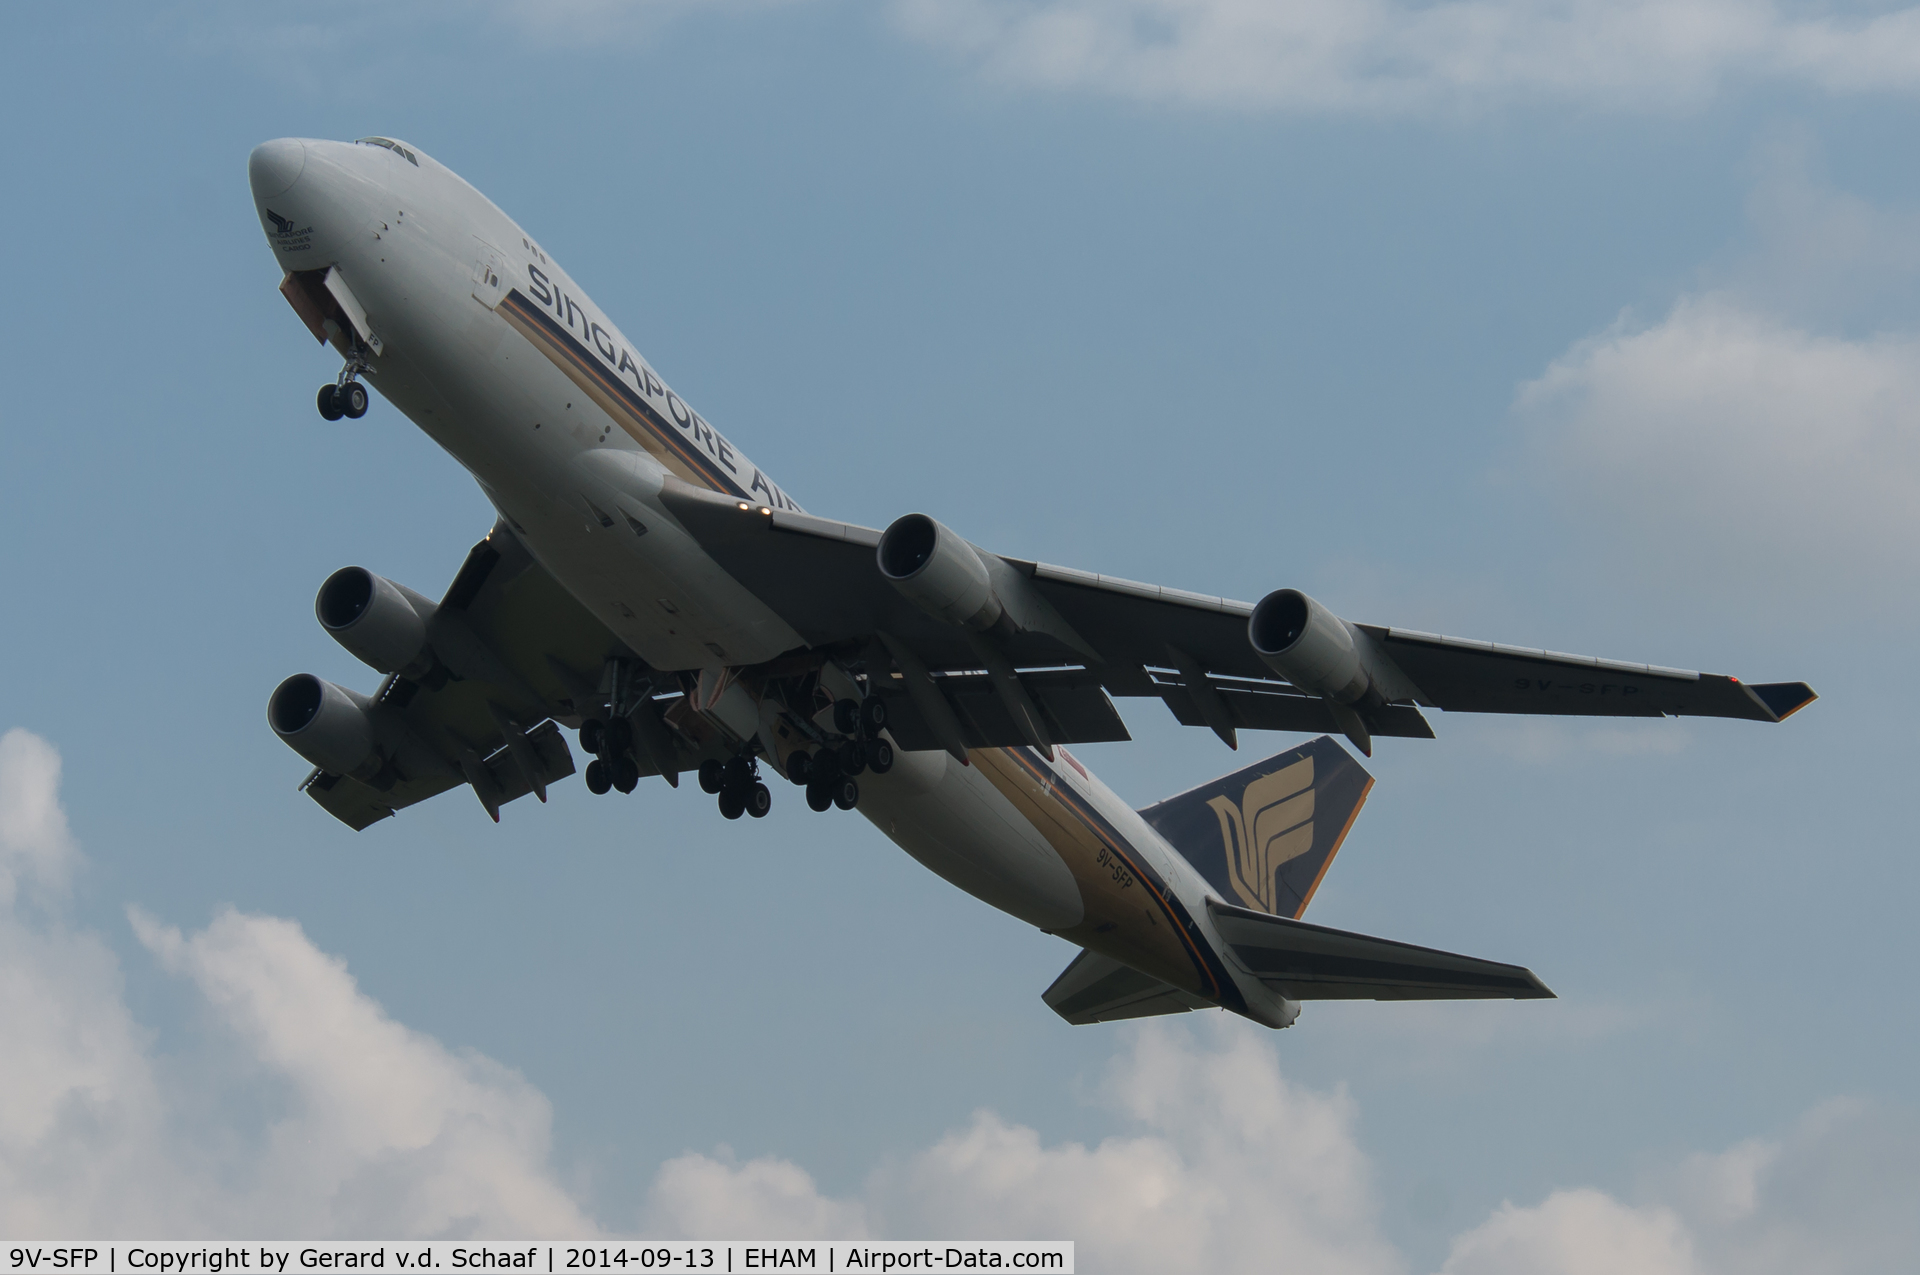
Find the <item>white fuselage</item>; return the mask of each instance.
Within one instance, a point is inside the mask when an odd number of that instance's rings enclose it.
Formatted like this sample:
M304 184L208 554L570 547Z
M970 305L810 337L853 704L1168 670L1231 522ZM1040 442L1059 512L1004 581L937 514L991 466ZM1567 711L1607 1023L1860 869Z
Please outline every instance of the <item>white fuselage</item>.
M806 645L792 627L714 562L663 506L661 488L672 477L770 508L799 508L766 474L679 397L539 243L465 181L421 152L401 145L284 139L257 148L249 165L255 199L281 267L294 273L335 268L379 342L369 382L468 470L539 562L649 666L676 671L755 665ZM1131 809L1060 748L1051 760L1023 748L973 750L964 765L944 752L902 753L889 774L863 776L858 810L898 845L941 876L1006 912L1207 999L1274 1025L1291 1016L1279 998L1238 964L1211 928L1205 880Z

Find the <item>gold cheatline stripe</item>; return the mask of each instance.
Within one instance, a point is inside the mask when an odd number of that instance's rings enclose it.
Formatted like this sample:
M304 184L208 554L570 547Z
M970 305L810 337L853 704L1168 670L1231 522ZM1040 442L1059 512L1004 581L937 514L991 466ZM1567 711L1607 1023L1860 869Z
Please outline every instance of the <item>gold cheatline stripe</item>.
M515 288L499 307L518 330L545 350L551 360L579 384L572 375L576 370L594 383L580 386L620 423L624 431L645 447L650 438L670 454L662 459L679 461L687 472L680 475L715 490L738 497L749 497L748 491L720 470L719 464L679 435L654 409L588 353L570 333L560 328L550 316L532 306Z
M1300 920L1354 824L1375 781L1369 774L1359 797L1329 849L1299 907L1293 915L1293 919Z
M1099 840L1122 858L1160 905L1172 928L1179 936L1202 977L1215 988L1214 1000L1224 1000L1227 994L1219 977L1209 965L1194 938L1173 908L1164 892L1154 884L1154 875L1144 869L1116 831L1111 835L1101 827L1102 821L1081 810L1079 796L1048 782L1049 777L1020 751L1011 747L994 750L1011 758L1032 778L1040 782L1043 794L1068 810Z

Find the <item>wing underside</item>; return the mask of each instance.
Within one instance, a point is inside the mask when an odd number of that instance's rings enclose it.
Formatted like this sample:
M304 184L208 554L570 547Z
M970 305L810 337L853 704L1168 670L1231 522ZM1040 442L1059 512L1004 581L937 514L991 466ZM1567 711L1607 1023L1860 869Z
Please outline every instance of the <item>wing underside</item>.
M1048 621L1000 638L1058 743L1095 742L1128 737L1108 697L1158 697L1182 724L1210 726L1231 742L1237 728L1332 733L1346 728L1328 701L1288 683L1258 658L1247 639L1251 604L1016 559L995 558L1022 580ZM998 701L977 645L963 628L926 615L889 586L874 566L880 531L786 510L769 510L669 481L662 499L703 548L817 648L835 649L892 671L903 648L937 682L971 747L1028 742ZM1815 697L1802 682L1751 686L1731 677L1467 640L1380 626L1358 625L1393 664L1409 695L1366 709L1372 735L1431 738L1433 733L1421 710L1623 716L1715 716L1777 722ZM905 685L912 673L903 666L881 680L905 747L938 747L938 731ZM896 658L888 659L876 644L883 633Z
M874 561L881 532L788 510L769 510L669 479L660 499L714 561L800 633L805 645L764 666L727 673L764 686L835 663L884 701L895 745L908 751L1103 742L1130 738L1114 698L1158 698L1182 724L1208 726L1234 747L1239 729L1349 734L1432 738L1424 710L1629 716L1702 715L1778 722L1814 698L1804 683L1747 685L1733 678L1363 625L1353 626L1390 663L1399 698L1369 703L1357 729L1353 710L1291 684L1261 661L1248 642L1249 604L979 552L999 581L1021 594L1019 617L987 636L925 613L887 583ZM473 550L435 611L431 644L442 664L432 679L388 678L373 711L391 746L378 773L311 774L303 787L316 801L356 829L455 786L470 785L488 812L573 773L574 761L559 730L608 705L610 668L634 668L655 690L633 719L647 746L632 751L637 774L676 777L706 758L732 756L725 741L684 708L696 670L648 670L631 650L536 562L504 521Z

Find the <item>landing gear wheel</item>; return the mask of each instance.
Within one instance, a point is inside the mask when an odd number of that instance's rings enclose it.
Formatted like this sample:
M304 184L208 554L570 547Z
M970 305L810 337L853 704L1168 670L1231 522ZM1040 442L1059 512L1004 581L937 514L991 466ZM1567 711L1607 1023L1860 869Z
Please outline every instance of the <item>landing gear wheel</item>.
M843 776L833 785L832 796L833 804L843 811L850 811L854 809L859 799L859 788L853 778Z
M597 759L588 763L585 769L585 781L590 791L596 795L605 795L613 786L606 763Z
M859 723L863 734L870 739L876 737L887 724L887 709L883 700L877 695L869 695L859 706Z
M630 724L625 718L616 718L606 723L602 732L603 748L616 752L624 751L632 742L632 729Z
M590 718L582 722L578 734L579 744L585 752L596 755L602 752L602 743L604 735L604 722Z
M637 786L639 778L638 768L632 760L623 754L614 759L611 764L613 786L624 794L630 794Z
M765 783L756 781L746 795L746 812L756 819L765 817L771 807L771 793Z
M729 820L737 820L746 812L746 805L741 795L734 789L729 788L719 794L718 807L723 817Z
M743 793L754 780L753 764L744 756L736 756L725 763L723 772L725 784Z
M834 704L833 719L836 730L841 734L851 736L858 732L860 720L860 704L851 699L841 699Z
M808 782L812 767L812 758L810 754L797 750L789 754L786 765L786 774L789 780L796 785L803 785Z
M883 775L890 770L894 762L894 749L887 740L874 740L866 746L868 768L876 775Z
M328 421L338 421L344 413L337 396L337 386L330 383L321 387L317 396L316 405L321 416Z
M711 794L720 794L725 782L724 764L716 759L708 759L701 762L698 768L698 780L702 791Z
M350 419L357 419L365 415L369 406L369 397L365 386L357 382L351 381L338 387L336 394L336 403L344 416Z
M834 801L833 792L828 784L809 784L806 790L806 800L810 809L822 814L833 806Z
M837 752L840 769L848 776L856 775L866 768L868 757L868 748L857 739L841 745Z

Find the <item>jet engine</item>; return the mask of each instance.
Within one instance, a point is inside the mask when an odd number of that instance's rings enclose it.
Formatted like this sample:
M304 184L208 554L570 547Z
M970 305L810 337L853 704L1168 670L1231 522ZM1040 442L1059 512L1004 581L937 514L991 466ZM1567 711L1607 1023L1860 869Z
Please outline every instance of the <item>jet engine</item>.
M397 673L419 679L430 673L436 661L427 639L427 621L436 608L433 603L361 567L351 566L336 571L323 583L315 602L317 616L324 629L354 656L382 673Z
M972 545L932 518L914 512L896 520L884 531L876 552L880 573L905 597L936 618L977 630L989 629L999 621L1005 609L995 591L987 565Z
M1249 620L1249 641L1261 659L1295 686L1343 704L1352 704L1364 698L1374 682L1347 623L1298 590L1284 589L1269 594L1256 605Z
M287 678L274 690L268 705L268 720L275 733L296 752L322 770L335 774L364 776L380 769L368 699L308 673Z

